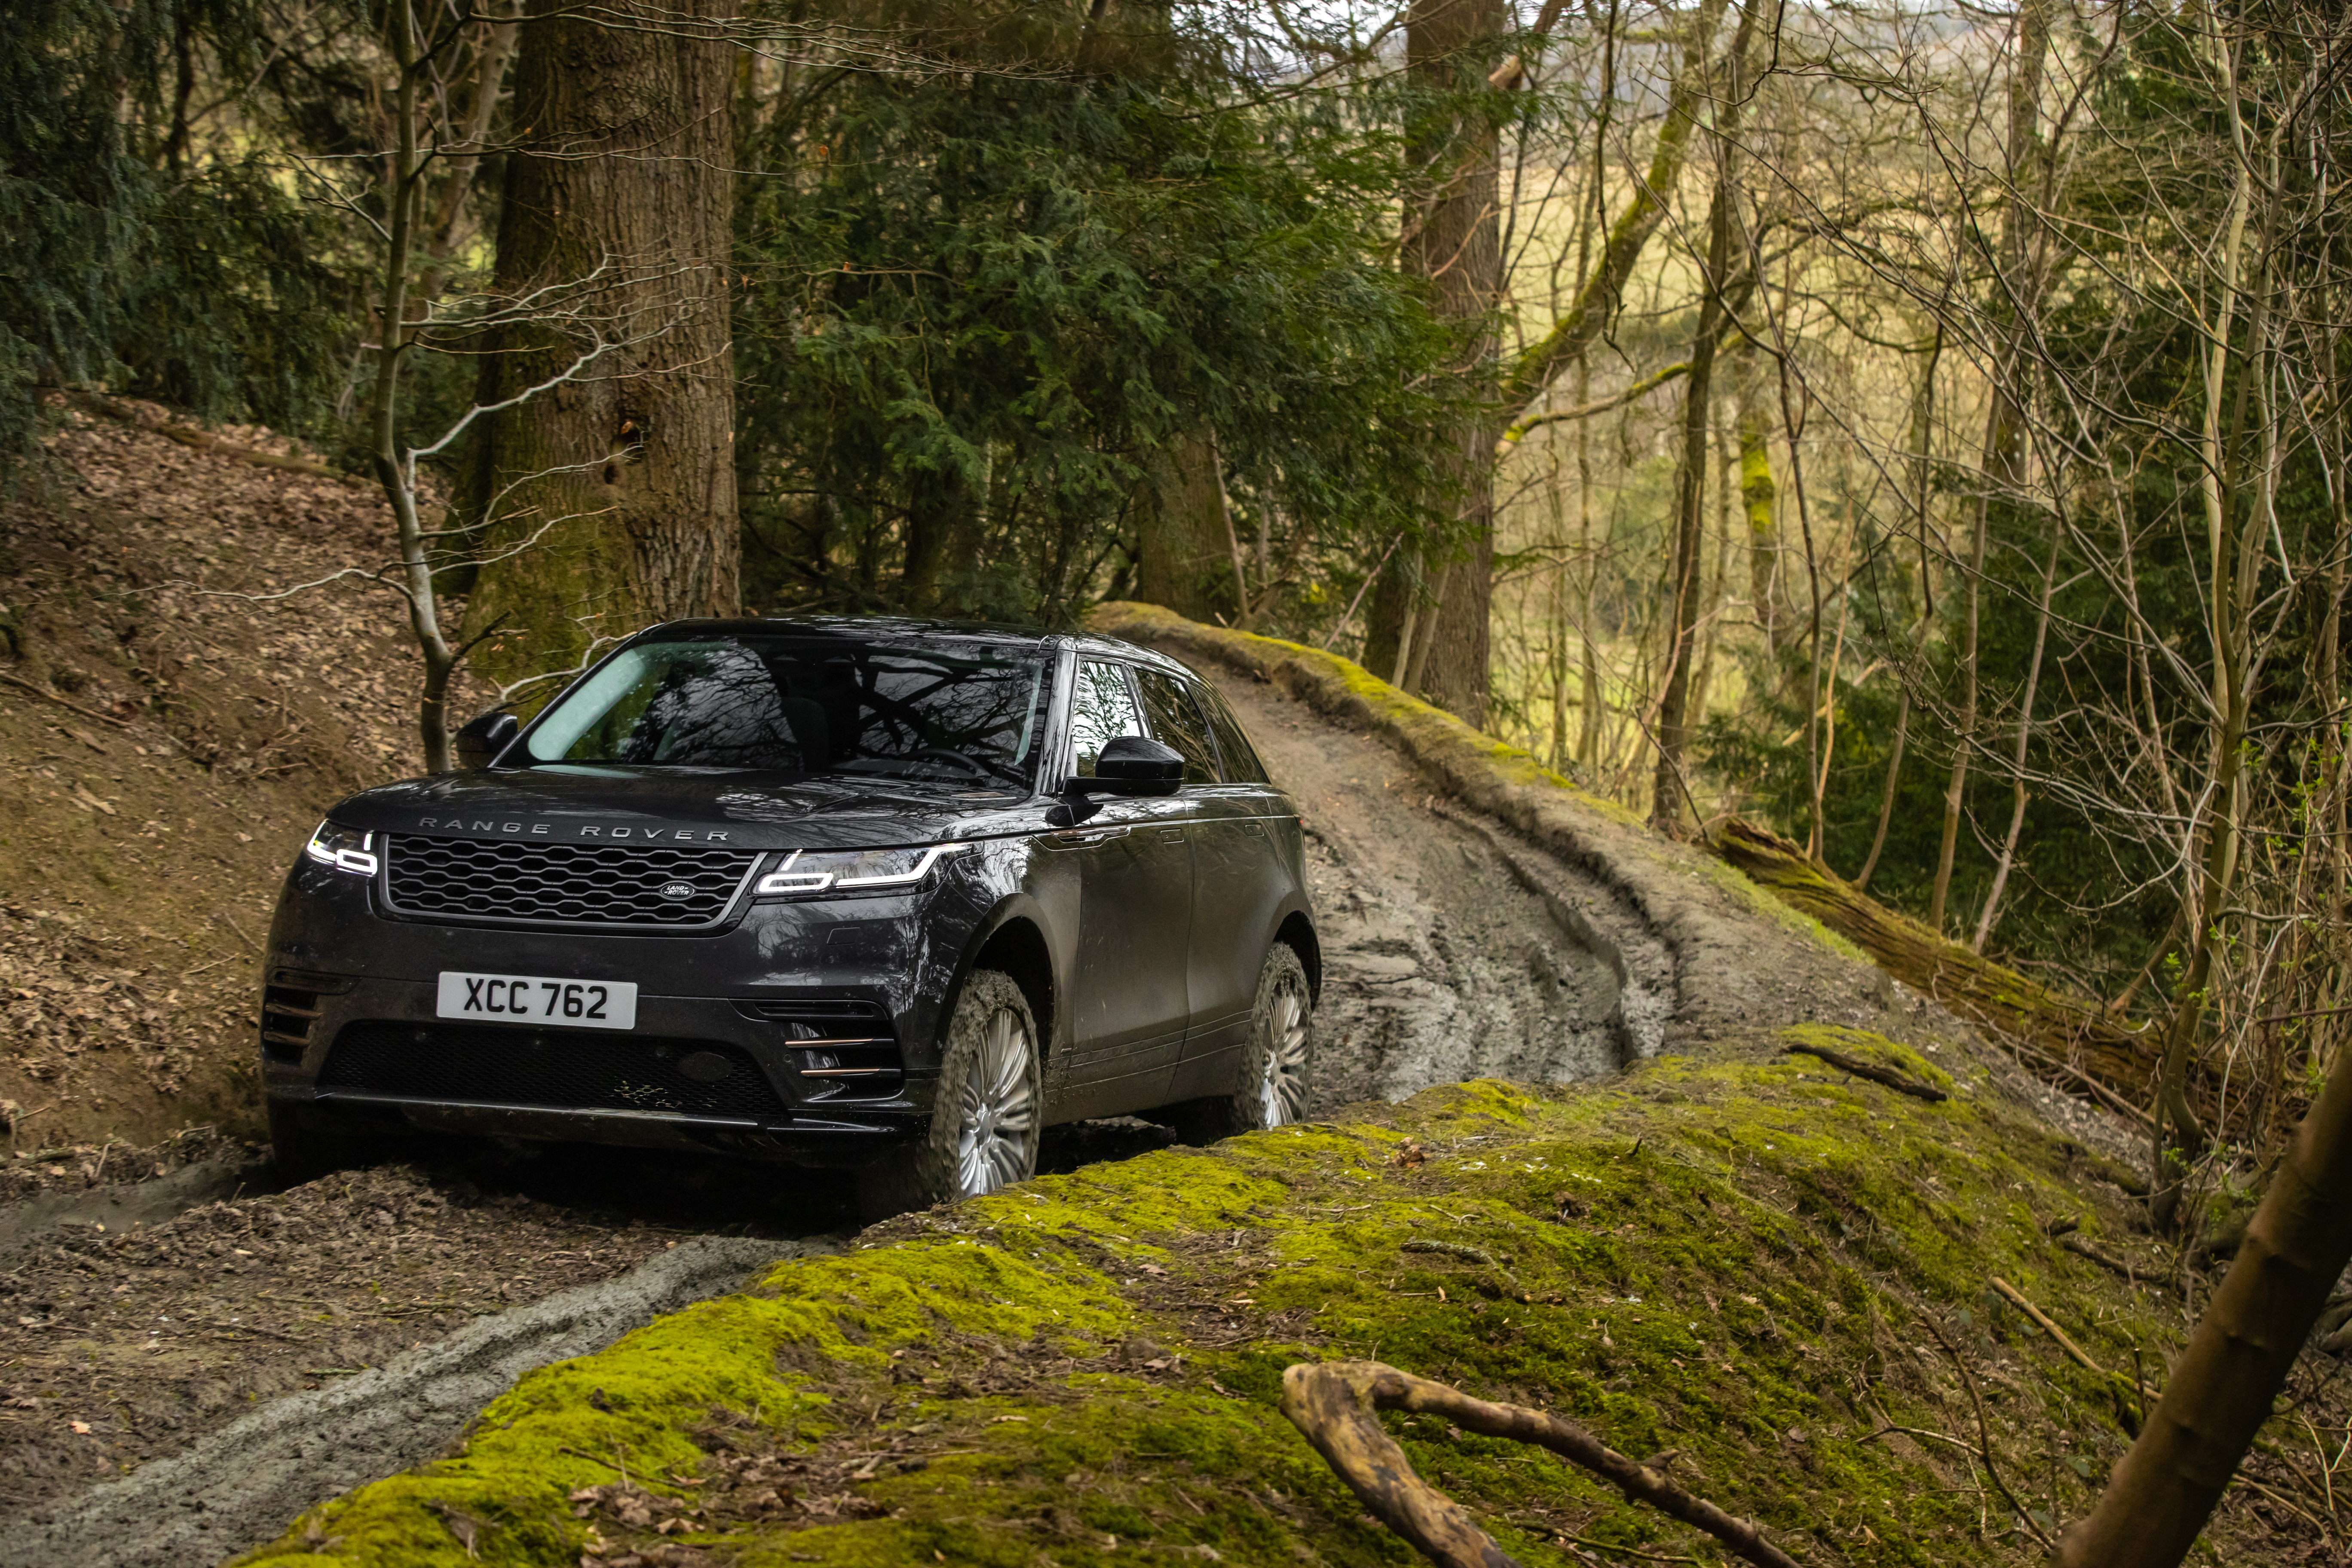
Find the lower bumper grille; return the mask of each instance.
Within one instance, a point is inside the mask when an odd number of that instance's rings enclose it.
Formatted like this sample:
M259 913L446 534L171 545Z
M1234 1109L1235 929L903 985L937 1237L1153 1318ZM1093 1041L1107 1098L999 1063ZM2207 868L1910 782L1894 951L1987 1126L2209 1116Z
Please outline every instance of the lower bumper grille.
M348 1025L336 1036L319 1079L320 1089L560 1110L632 1110L732 1119L781 1118L787 1110L764 1072L742 1048L724 1042L639 1037L618 1037L467 1026L362 1021Z

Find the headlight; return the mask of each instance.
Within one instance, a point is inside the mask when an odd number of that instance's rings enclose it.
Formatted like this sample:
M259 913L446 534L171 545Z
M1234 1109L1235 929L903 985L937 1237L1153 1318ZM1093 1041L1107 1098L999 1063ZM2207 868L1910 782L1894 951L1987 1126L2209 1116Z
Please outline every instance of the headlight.
M373 835L322 822L311 836L304 853L314 862L354 876L373 877L379 869L379 858L373 843Z
M943 858L973 847L963 842L914 847L840 851L793 851L780 868L760 879L755 893L769 896L840 892L913 886L921 883Z

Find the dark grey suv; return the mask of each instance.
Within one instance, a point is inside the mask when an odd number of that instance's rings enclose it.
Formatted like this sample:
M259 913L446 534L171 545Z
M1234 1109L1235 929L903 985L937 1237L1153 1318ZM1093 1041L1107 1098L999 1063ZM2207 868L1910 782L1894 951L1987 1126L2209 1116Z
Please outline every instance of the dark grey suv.
M461 772L372 789L335 806L289 872L271 931L260 1022L261 1077L282 1162L315 1170L346 1157L365 1134L407 1129L725 1152L858 1170L872 1209L990 1191L1031 1173L1045 1125L1121 1113L1150 1114L1198 1139L1295 1120L1307 1098L1319 962L1297 816L1217 693L1173 659L1113 640L877 619L681 621L641 633L582 676L528 724L488 714L460 734Z

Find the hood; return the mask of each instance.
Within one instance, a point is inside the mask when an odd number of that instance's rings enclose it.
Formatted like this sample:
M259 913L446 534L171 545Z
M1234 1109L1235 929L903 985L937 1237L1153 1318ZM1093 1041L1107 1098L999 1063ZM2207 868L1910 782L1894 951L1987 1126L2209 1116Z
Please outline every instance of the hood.
M471 838L534 838L551 842L644 841L762 849L883 847L1031 832L1044 826L1047 800L956 784L824 777L738 770L572 765L473 771L391 784L348 798L329 814L334 823L363 830Z

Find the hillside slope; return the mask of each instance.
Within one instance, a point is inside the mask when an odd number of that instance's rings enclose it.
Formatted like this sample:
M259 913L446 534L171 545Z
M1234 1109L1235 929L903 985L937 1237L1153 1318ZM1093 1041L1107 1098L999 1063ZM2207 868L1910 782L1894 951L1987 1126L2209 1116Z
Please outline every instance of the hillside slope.
M388 515L372 491L184 447L144 428L75 416L0 506L0 993L9 1001L0 1048L0 1096L15 1102L19 1145L146 1143L192 1121L256 1130L247 1078L254 974L279 878L324 806L349 791L416 768L405 712L414 667L391 596L346 584L271 602L233 595L269 595L375 557L389 546ZM225 432L258 447L267 432Z

